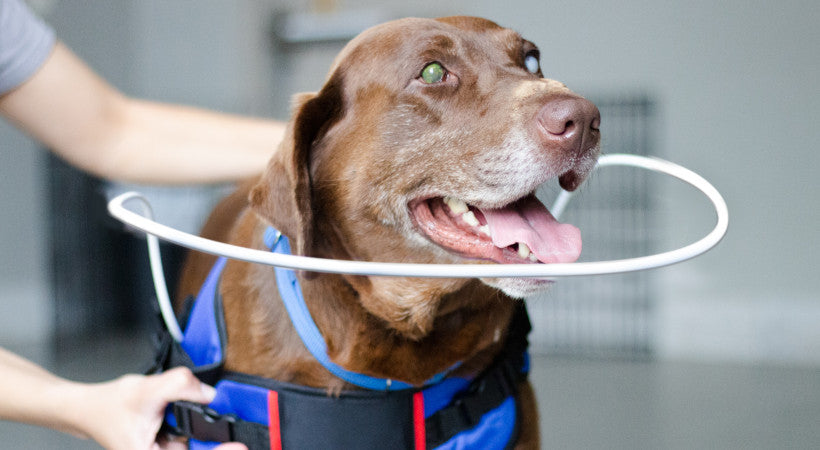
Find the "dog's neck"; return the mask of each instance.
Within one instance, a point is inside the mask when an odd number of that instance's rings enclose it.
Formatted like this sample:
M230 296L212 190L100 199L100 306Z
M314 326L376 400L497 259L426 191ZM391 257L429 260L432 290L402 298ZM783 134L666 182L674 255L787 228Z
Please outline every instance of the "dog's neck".
M406 333L396 328L395 323L382 318L367 309L366 304L388 304L398 298L408 299L418 295L418 282L408 283L403 296L379 297L383 292L367 288L367 278L325 274L299 274L299 280L304 298L313 320L324 338L328 355L333 362L347 370L376 377L398 380L415 385L421 385L435 375L460 363L457 374L475 375L491 362L504 340L513 308L513 300L500 297L497 291L475 280L468 282L454 292L437 296L434 291L421 289L430 293L427 299L414 299L416 303L428 305L425 318L410 321L430 323L423 333ZM331 375L309 354L289 319L279 294L273 267L253 266L248 271L232 270L230 264L223 275L223 292L228 293L242 285L257 293L253 298L240 298L225 294L225 301L232 304L225 307L228 335L227 365L230 369L301 384L337 390L350 387ZM255 236L245 244L265 249L261 237L264 228L254 224L239 225L255 230L244 236ZM237 353L254 357L234 361L231 348L243 347Z
M409 336L400 332L390 323L374 315L364 307L360 296L344 277L325 275L303 282L303 291L306 299L312 306L313 316L327 343L329 356L337 363L350 370L380 377L398 379L418 386L435 375L460 363L459 372L474 375L490 362L505 335L512 309L513 301L486 301L487 296L497 297L495 291L477 282L469 284L446 298L430 298L440 306L429 330L424 336ZM474 307L463 307L448 311L443 306L458 302L462 302L464 298L477 300Z

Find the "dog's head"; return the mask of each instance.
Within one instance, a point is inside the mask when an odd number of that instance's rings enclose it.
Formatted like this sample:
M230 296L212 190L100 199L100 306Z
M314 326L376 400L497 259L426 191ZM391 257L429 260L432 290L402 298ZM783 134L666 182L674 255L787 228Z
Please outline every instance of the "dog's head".
M543 78L538 48L515 32L480 18L454 17L440 19L402 19L369 29L350 42L336 59L326 83L318 93L299 95L286 139L272 159L265 176L250 195L254 210L293 240L298 254L359 260L435 263L547 263L575 261L580 253L580 234L574 226L558 224L533 194L539 185L556 178L564 189L575 190L594 166L598 153L600 118L596 106L568 90L562 83ZM469 280L419 280L349 277L368 308L388 320L428 307L429 299L461 289ZM481 281L518 298L542 287L546 282L529 279L494 279ZM409 311L383 306L391 301ZM368 306L366 298L379 297Z

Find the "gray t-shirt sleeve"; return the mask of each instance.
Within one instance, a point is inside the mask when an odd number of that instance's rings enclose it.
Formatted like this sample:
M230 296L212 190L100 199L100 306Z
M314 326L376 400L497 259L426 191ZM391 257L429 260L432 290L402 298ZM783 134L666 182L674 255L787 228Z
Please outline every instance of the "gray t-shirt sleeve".
M22 0L0 0L0 95L4 94L20 85L32 76L43 64L53 49L55 42L54 30L34 14Z

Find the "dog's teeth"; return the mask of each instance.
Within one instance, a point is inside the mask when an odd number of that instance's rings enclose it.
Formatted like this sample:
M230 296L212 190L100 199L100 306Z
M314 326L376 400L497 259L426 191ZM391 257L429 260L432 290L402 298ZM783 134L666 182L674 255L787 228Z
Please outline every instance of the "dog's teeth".
M528 258L530 261L535 262L539 262L538 258L533 254L531 253Z
M461 214L465 213L469 211L469 209L466 203L460 200L450 197L445 197L444 200L447 205L453 213L457 214Z
M463 214L462 215L462 219L469 225L473 227L478 227L480 224L473 211L468 211Z
M525 243L521 242L519 243L518 244L518 254L521 258L526 259L531 255L531 252L529 248Z
M486 225L478 227L478 231L483 234L487 236L491 236L489 225Z

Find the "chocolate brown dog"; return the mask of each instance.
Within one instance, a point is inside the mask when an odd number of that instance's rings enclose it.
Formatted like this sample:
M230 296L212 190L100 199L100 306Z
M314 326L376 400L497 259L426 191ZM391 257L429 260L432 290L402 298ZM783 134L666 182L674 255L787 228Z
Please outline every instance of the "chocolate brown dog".
M575 261L581 251L580 233L575 227L559 224L533 194L539 185L556 178L563 188L574 191L591 171L598 154L600 117L597 108L559 83L542 77L538 48L515 32L480 18L453 17L438 19L403 19L371 28L352 40L338 56L321 91L298 96L285 140L273 156L263 176L218 205L202 233L206 237L264 250L263 233L270 224L290 239L294 254L334 259L426 263L547 263ZM547 286L548 281L528 279L426 279L298 273L298 277L307 306L326 343L329 359L347 370L417 385L459 363L453 375L474 376L490 364L504 343L516 300ZM297 335L280 298L273 267L230 261L222 274L221 290L227 330L226 368L236 371L338 392L356 388L334 376L313 358ZM519 448L538 448L537 414L531 389L525 381L518 391ZM213 257L191 254L181 284L181 293L197 292L213 262Z

